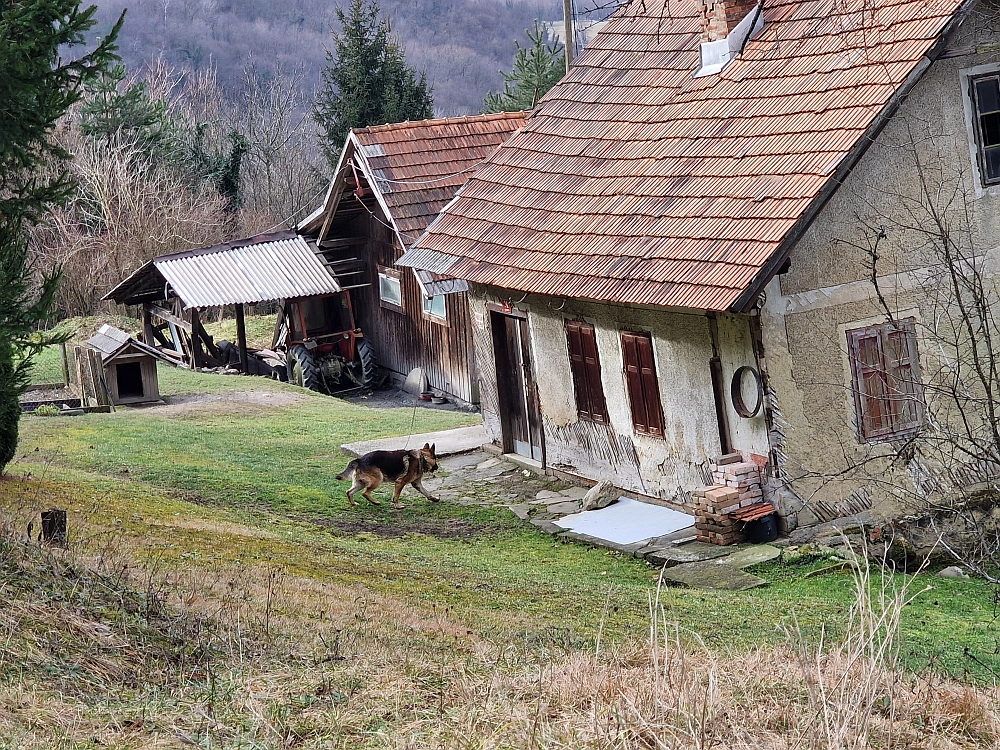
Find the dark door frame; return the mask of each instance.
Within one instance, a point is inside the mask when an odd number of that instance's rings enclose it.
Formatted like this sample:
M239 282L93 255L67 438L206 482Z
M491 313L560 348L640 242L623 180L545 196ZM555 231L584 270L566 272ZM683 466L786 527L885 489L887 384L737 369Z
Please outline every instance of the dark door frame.
M512 314L498 310L490 309L490 324L493 342L499 404L498 415L501 424L502 448L505 453L517 453L515 441L526 445L531 458L545 465L544 437L535 376L533 369L530 342L527 336L527 315L522 313ZM514 341L508 337L509 321L513 321L517 335ZM521 434L515 435L514 417L522 421ZM520 368L520 373L515 373L515 368Z

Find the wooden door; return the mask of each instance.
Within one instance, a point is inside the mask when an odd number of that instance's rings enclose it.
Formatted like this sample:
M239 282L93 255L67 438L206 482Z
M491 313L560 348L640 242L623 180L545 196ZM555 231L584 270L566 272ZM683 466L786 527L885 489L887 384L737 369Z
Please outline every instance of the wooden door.
M492 317L499 399L499 407L505 452L512 452L543 463L542 425L538 402L538 394L533 372L527 319L493 312Z

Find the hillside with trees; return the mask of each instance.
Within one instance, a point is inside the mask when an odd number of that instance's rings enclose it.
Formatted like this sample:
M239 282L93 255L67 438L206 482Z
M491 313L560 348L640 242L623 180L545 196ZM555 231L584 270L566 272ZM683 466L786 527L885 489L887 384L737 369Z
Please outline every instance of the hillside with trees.
M288 0L278 3L259 0L200 2L193 0L161 0L133 3L126 0L99 0L99 24L94 33L104 34L127 6L127 18L118 43L127 68L137 70L159 57L170 67L203 71L214 68L219 84L229 92L241 88L244 68L250 64L267 71L277 65L286 72L301 71L304 91L310 95L318 88L327 50L333 48L332 34L340 28L336 12L339 3L316 0ZM379 7L391 20L391 31L404 43L407 65L427 74L427 83L432 87L436 117L477 113L487 92L504 88L500 70L509 70L515 52L514 39L524 40L525 30L533 27L534 19L557 19L563 14L559 0L384 0Z

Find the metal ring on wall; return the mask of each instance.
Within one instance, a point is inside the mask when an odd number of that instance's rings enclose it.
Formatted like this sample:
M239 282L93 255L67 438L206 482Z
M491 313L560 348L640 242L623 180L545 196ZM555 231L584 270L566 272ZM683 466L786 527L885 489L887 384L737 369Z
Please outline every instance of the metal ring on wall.
M759 372L751 366L741 366L734 373L731 385L731 400L738 415L744 418L753 418L760 412L763 405L764 396L762 382ZM742 384L744 376L748 372L752 374L756 385L757 393L757 399L752 409L747 406L743 399Z

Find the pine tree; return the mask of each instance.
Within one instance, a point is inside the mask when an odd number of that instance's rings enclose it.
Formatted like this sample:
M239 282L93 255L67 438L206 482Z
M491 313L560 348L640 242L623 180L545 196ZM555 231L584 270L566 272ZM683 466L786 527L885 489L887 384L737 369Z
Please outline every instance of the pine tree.
M483 113L489 113L532 110L544 94L548 92L562 77L565 71L564 49L559 43L546 44L544 30L536 19L533 30L526 30L529 45L523 47L515 40L516 53L513 67L510 73L504 73L504 90L499 93L489 93L484 100Z
M404 51L398 40L392 36L388 18L382 17L376 0L352 0L347 12L338 7L336 12L342 31L333 34L334 49L327 52L327 64L322 73L322 88L314 104L314 117L322 132L323 150L331 168L335 167L348 132L352 128L428 118L433 116L432 92L423 73L419 74L406 64Z
M125 15L92 51L66 63L63 59L66 48L84 43L84 34L94 26L96 7L80 10L81 0L9 0L0 11L0 474L15 455L20 413L18 398L28 383L33 356L52 340L33 335L33 329L50 315L59 278L58 270L43 277L39 288L33 289L26 231L29 224L39 221L48 207L66 201L74 186L64 167L69 154L51 139L57 120L81 97L83 86L99 77L115 59L115 41Z

